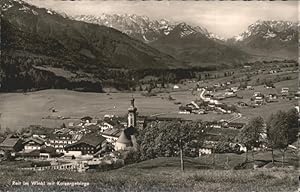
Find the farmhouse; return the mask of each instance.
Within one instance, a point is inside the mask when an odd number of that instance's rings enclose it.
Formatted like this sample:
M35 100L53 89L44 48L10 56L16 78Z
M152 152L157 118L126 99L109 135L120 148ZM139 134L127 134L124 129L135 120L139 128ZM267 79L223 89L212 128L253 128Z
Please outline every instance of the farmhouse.
M265 102L264 101L262 97L256 97L254 101L254 104L257 105L261 105Z
M300 97L300 91L298 90L295 94L295 99L299 99Z
M238 91L238 87L232 87L230 88L234 93Z
M108 129L112 129L115 127L113 125L107 122L102 122L100 125L101 131L108 130Z
M200 149L199 147L199 157L203 155L207 155L212 154L214 147L212 144L205 143Z
M101 133L101 134L108 142L113 144L114 146L115 144L115 143L118 139L120 136L122 132L120 129L108 129L102 132Z
M266 101L269 102L277 102L278 100L277 101L278 97L277 94L268 94L267 98L266 96Z
M17 136L11 134L9 135L8 135L4 141L0 144L0 150L2 150L6 152L17 152L21 150L22 150L23 146L22 141L22 139Z
M259 92L255 92L252 98L251 99L254 103L254 105L263 105L264 103L264 98L265 98L264 94L263 94Z
M282 97L286 97L289 93L289 88L282 88L281 93Z
M189 114L192 113L193 108L189 106L180 106L179 109L180 113L185 113Z
M41 149L42 145L43 147L45 143L45 140L39 137L33 137L26 139L23 144L24 146L24 152L29 152L34 150L38 150Z
M91 122L93 118L89 116L84 116L86 117L82 117L81 120L83 123L91 123Z
M246 89L250 90L254 90L254 88L252 86L248 85L247 84Z
M56 157L60 157L61 155L56 152L55 148L43 145L40 149L36 149L36 150L20 152L15 155L18 157L20 157L28 159L46 159Z
M91 134L87 135L86 134L83 138L78 141L74 143L68 145L64 147L65 150L68 155L73 154L74 154L74 156L79 154L82 155L86 155L86 154L90 155L94 154L100 150L104 144L105 144L106 140L105 138L99 135Z
M49 135L47 142L46 140L46 145L49 146L54 147L56 150L56 152L64 153L64 147L69 144L75 143L76 142L82 138L82 135L80 134L73 134L75 135L67 134L53 134Z
M234 151L236 152L240 152L243 153L247 151L247 149L244 145L237 143L229 143L229 147Z

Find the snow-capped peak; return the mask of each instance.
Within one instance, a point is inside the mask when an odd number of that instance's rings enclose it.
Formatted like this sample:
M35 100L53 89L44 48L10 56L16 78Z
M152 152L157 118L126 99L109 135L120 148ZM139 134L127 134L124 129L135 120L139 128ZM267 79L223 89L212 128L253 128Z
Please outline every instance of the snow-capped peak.
M208 38L215 40L225 41L226 39L217 35L213 33L209 33L208 36Z
M297 24L289 21L277 21L273 20L267 21L259 20L254 23L250 25L249 26L247 30L239 35L234 37L235 42L236 41L243 41L248 38L254 36L259 36L263 38L264 39L269 39L276 38L280 33L281 37L291 33L293 32L289 30L295 30L295 28ZM291 39L290 36L289 39Z
M107 14L103 13L99 16L89 15L82 15L74 16L73 19L86 22L91 23L108 26L116 29L131 36L139 39L145 42L150 42L157 39L160 35L168 35L174 27L173 23L165 19L159 20L151 20L146 16L140 16L133 14Z
M192 34L199 34L203 35L207 37L209 37L209 34L207 30L206 29L199 26L193 27L195 26L188 25L187 23L183 22L182 22L178 24L177 23L176 28L180 28L181 34L180 32L180 37L184 37L188 36Z
M3 12L7 11L13 7L19 11L21 11L25 13L32 14L37 16L40 12L39 8L43 9L44 10L46 14L53 15L59 15L65 18L69 17L64 13L58 12L48 8L48 9L36 6L37 5L32 5L31 3L24 0L1 0L0 3L0 7Z
M221 40L223 39L215 35L211 34L204 28L200 26L196 26L190 25L184 22L177 22L179 23L172 22L166 19L154 20L149 19L147 16L140 16L133 14L107 14L103 13L99 16L89 15L82 15L74 16L73 19L86 22L91 23L108 26L116 29L131 36L139 39L147 43L155 40L163 36L168 36L176 27L176 31L180 34L180 38L186 37L193 34L200 34L208 38L216 40L216 39Z

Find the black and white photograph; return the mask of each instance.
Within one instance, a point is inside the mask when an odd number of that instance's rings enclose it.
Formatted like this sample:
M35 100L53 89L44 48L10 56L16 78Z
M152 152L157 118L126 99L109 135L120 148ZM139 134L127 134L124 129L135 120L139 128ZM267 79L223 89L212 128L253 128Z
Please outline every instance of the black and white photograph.
M300 138L299 129L300 118L299 101L300 97L299 54L300 7L298 1L245 1L115 0L0 0L0 192L188 192L300 192L299 173Z

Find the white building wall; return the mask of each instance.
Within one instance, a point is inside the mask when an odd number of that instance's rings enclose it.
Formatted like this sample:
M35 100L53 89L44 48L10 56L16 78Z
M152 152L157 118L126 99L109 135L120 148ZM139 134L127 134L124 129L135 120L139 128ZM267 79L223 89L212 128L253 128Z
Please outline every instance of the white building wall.
M117 151L121 150L125 150L127 147L127 145L125 144L116 142L115 147L116 152Z

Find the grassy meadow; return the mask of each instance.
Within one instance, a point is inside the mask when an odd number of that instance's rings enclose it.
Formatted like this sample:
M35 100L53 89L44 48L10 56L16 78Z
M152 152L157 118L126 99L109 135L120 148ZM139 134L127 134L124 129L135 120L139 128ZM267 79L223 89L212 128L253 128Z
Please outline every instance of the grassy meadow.
M193 120L199 119L212 121L213 120L230 119L233 115L225 114L210 113L205 115L189 114L178 114L178 108L180 105L174 103L177 102L186 104L198 98L198 95L192 95L191 91L185 90L175 91L168 93L159 93L155 96L148 97L144 96L139 92L131 93L90 93L65 90L58 90L51 89L26 93L0 93L0 124L2 129L11 128L9 129L15 130L32 125L40 125L52 128L59 127L63 123L67 124L70 122L79 122L81 117L90 116L96 119L102 119L105 114L111 114L119 116L123 116L127 115L127 112L132 96L134 96L139 115L151 115L163 117L174 117ZM172 96L173 100L169 100L169 96ZM57 117L64 117L67 119L61 119ZM55 112L51 112L54 107Z
M12 191L105 191L109 192L118 191L155 191L168 191L207 192L217 192L221 191L238 192L251 192L255 191L260 192L293 192L297 190L298 184L298 174L296 170L288 167L282 168L272 168L248 169L234 170L233 167L244 161L244 156L233 154L218 154L215 162L215 166L212 166L212 157L208 156L199 158L185 158L185 173L180 171L180 158L159 158L129 165L122 168L105 172L91 172L81 173L62 171L47 171L39 172L15 170L13 167L6 167L0 164L1 169L0 174L0 189ZM89 186L84 187L80 186L69 187L57 186L11 186L13 181L48 181L84 182L88 182ZM223 163L225 159L229 159L227 163Z
M18 93L4 93L0 94L0 113L2 114L0 118L0 123L3 129L7 127L14 130L31 125L35 125L40 124L47 127L54 127L59 126L64 122L74 122L79 121L81 117L89 115L94 118L102 118L106 114L112 114L120 116L123 116L127 114L127 110L130 104L130 99L134 96L136 100L136 104L140 115L149 115L157 113L167 113L178 110L178 106L174 105L174 103L162 98L158 96L152 97L145 97L138 93L112 93L108 94L104 93L87 93L64 90L42 90L44 91L31 92L26 94ZM49 116L54 117L61 116L71 118L66 120L56 119L44 119ZM51 108L55 108L56 112L52 112Z
M209 121L225 119L229 119L233 116L230 114L219 114L211 112L205 115L189 114L178 114L179 103L184 105L199 97L199 93L195 92L193 96L191 89L195 83L186 83L178 90L174 90L170 92L160 92L155 96L148 97L141 94L141 92L92 93L71 91L67 90L56 90L52 89L26 93L0 93L0 124L2 129L8 128L15 130L32 125L41 125L47 127L59 127L62 123L79 122L80 118L84 116L90 116L96 119L101 119L106 114L111 114L119 116L123 116L127 114L127 110L130 104L130 100L133 96L136 100L136 105L138 108L139 115L152 115L164 117L176 117L185 119L196 120L200 119L205 121ZM251 118L260 115L266 119L269 117L271 113L280 110L287 110L297 105L297 100L292 101L280 99L278 103L271 103L255 108L239 108L243 116L236 121L242 122L246 122ZM281 87L289 87L295 91L297 81L293 80L289 80L276 83L276 89L266 89L262 86L255 86L253 90L243 90L238 92L238 95L243 97L243 99L229 98L221 101L228 104L235 104L239 101L249 102L254 92L259 91L265 94L269 92L276 93L280 93ZM174 100L168 99L170 95ZM57 117L64 117L67 119L62 119ZM55 112L51 111L55 108Z

